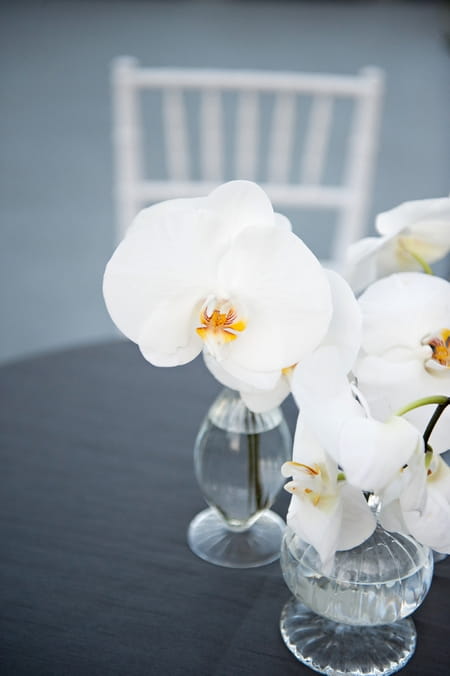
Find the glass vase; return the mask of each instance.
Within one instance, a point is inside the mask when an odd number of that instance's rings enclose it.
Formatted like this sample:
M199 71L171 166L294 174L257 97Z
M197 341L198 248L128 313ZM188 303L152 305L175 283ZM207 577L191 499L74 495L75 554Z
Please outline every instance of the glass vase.
M315 671L330 676L376 676L391 674L402 668L415 652L416 632L413 621L408 617L422 602L430 587L433 571L433 559L432 552L409 536L388 532L378 525L373 535L362 544L349 551L337 552L331 572L322 572L320 559L312 546L300 540L291 529L287 529L282 545L281 558L282 571L287 585L294 596L283 608L280 625L283 640L296 658Z
M188 531L188 543L192 551L203 559L217 565L236 568L249 568L267 564L279 558L281 543L285 528L285 522L270 509L284 481L279 468L291 457L291 437L281 409L277 408L263 413L254 413L248 409L237 392L225 388L219 395L210 408L197 436L194 449L194 461L196 477L209 508L199 513L190 524Z

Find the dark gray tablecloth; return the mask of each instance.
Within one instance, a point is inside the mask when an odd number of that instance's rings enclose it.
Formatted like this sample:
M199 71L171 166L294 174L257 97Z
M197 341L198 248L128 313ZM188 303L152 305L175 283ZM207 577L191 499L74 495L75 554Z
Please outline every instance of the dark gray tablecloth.
M292 676L313 673L295 660L281 641L278 627L280 611L289 594L282 580L278 564L251 570L233 570L215 567L195 557L186 546L186 531L189 521L204 505L193 474L192 449L198 426L219 388L200 360L178 369L155 369L146 363L132 344L116 342L29 359L0 369L1 478L0 533L0 674L10 676L30 675L173 676ZM415 615L419 638L416 654L403 674L446 676L450 673L450 560L438 565L430 594ZM287 494L277 501L277 512L286 513ZM292 424L296 409L288 403L286 414Z

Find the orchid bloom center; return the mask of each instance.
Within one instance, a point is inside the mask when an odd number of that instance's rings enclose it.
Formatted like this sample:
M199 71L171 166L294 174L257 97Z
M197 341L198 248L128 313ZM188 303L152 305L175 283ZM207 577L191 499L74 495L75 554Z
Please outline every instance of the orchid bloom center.
M450 329L444 328L426 337L423 342L431 348L432 352L431 359L443 367L450 368Z
M327 473L325 468L317 464L309 465L292 461L288 461L283 466L283 472L285 475L290 474L294 477L292 481L285 485L285 489L290 493L305 498L312 503L315 507L324 502L327 503L329 497L326 485Z
M205 301L200 312L200 322L201 326L196 328L196 332L204 341L212 355L217 358L221 348L225 345L233 341L238 337L239 333L245 330L246 326L246 321L240 316L235 306L231 300L210 296Z
M318 464L315 464L311 466L301 463L294 461L290 461L286 464L305 474L310 477L316 477L321 475L321 470Z

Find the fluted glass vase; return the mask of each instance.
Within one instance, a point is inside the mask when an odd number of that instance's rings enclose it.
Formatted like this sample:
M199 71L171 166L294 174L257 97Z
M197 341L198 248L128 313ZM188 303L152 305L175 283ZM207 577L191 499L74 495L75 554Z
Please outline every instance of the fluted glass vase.
M284 521L270 509L284 482L280 472L281 465L291 457L291 437L281 409L277 408L263 413L254 413L248 409L237 392L225 388L219 395L210 408L197 436L194 451L194 461L196 477L209 508L199 513L190 524L188 532L188 542L192 551L200 557L216 565L238 568L247 568L265 565L279 558L281 543L285 528Z
M433 557L431 551L408 536L388 532L378 525L373 535L362 544L348 551L337 552L332 570L324 574L318 555L312 546L300 540L291 529L287 529L282 545L281 564L285 581L294 596L283 608L280 624L282 636L287 646L299 660L315 671L330 676L376 676L391 674L402 668L414 653L416 641L416 632L413 621L408 617L422 602L430 587L433 571Z

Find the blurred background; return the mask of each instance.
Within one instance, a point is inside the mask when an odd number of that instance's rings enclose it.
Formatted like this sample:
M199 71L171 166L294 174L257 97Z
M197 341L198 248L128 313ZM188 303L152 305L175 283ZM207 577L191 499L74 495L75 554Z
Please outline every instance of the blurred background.
M351 2L232 0L29 0L17 0L0 8L0 39L2 94L0 125L2 175L0 201L2 245L0 249L0 312L3 321L0 336L0 361L6 361L60 347L99 341L117 335L104 307L101 290L103 269L114 248L115 226L111 124L110 62L117 55L128 54L137 57L143 66L178 66L309 71L321 73L355 74L362 66L375 65L385 70L386 84L370 221L374 215L407 200L444 196L449 193L449 24L448 3L368 1ZM309 245L315 249L314 235Z

